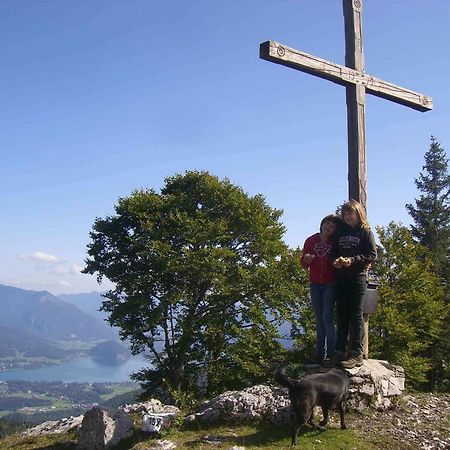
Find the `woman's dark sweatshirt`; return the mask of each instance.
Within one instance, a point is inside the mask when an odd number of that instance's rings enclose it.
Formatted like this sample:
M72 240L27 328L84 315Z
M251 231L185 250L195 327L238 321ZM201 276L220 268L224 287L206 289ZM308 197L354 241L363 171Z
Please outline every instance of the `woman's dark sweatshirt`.
M343 267L337 271L337 276L344 276L364 274L367 270L368 266L376 260L377 254L376 246L374 236L370 229L363 228L359 225L352 227L344 223L339 232L337 238L337 244L332 253L332 259L339 257L353 257L352 264L348 267Z

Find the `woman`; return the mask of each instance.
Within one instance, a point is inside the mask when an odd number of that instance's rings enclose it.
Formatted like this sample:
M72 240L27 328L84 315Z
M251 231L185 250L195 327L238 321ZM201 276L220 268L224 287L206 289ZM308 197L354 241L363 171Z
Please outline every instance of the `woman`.
M367 272L369 267L375 260L377 255L374 237L369 225L364 208L360 203L354 200L350 200L342 206L342 212L343 224L337 236L337 244L332 265L337 269L336 281L337 340L335 353L332 363L347 369L363 365L363 341L364 335L363 304L367 286Z
M316 355L314 363L321 364L326 357L331 358L335 351L336 335L334 323L335 283L335 270L332 264L331 256L334 244L335 233L340 223L340 219L335 215L329 215L324 217L320 224L320 232L308 237L304 244L301 262L302 266L309 270L310 288L312 305L315 314L316 334Z

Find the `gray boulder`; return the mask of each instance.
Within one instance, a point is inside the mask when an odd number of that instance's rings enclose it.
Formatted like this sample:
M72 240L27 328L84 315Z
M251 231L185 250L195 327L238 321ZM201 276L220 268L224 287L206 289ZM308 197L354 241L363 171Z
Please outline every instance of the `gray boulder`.
M290 401L288 395L287 389L279 387L273 387L262 385L258 385L239 391L228 391L202 404L197 412L186 417L184 422L204 422L209 423L228 422L257 421L264 419L273 422L285 422L289 421L290 415Z
M129 414L124 411L118 411L116 415L112 417L106 412L97 407L95 407L85 413L81 426L78 432L77 450L95 450L106 449L117 444L122 440L132 436L133 432L133 420Z
M372 407L383 410L392 406L392 398L402 395L405 385L405 373L403 367L392 365L386 361L369 359L364 361L362 366L347 370L349 377L349 398L347 401L347 408L355 410L362 410L368 407Z

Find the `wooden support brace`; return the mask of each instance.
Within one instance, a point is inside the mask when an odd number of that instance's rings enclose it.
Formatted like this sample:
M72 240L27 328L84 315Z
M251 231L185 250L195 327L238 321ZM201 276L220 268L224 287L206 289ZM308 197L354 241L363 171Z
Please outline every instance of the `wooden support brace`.
M369 353L369 314L363 314L364 326L364 340L363 344L364 346L363 355L364 359L368 359Z

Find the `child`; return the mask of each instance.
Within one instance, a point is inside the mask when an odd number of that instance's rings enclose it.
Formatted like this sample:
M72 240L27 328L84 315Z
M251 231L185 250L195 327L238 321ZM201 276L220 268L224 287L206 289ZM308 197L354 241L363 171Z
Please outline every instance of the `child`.
M363 342L364 334L363 311L363 302L367 287L367 271L370 264L374 262L377 256L374 236L368 223L365 211L362 205L353 199L343 205L342 212L343 224L337 236L337 245L333 254L333 266L337 269L336 280L337 333L336 350L332 364L349 369L363 364ZM348 344L348 354L346 354Z
M310 289L313 309L315 313L316 333L317 338L316 345L316 363L321 364L326 357L331 358L335 351L336 335L334 323L334 313L335 291L334 287L335 279L335 270L332 265L331 255L334 244L334 235L340 223L340 219L335 215L328 215L320 222L320 232L310 236L305 242L301 262L303 267L309 269Z

